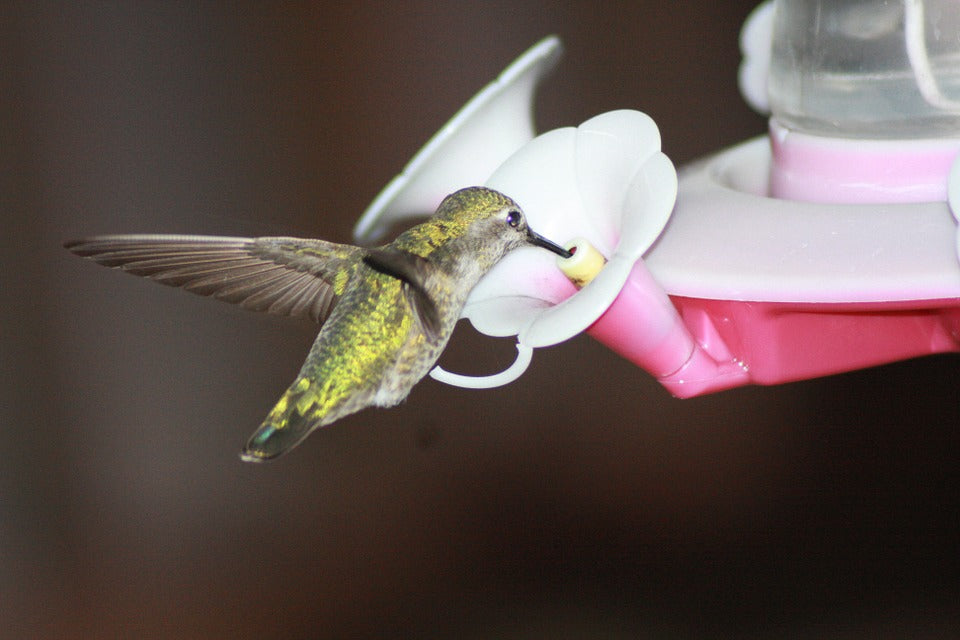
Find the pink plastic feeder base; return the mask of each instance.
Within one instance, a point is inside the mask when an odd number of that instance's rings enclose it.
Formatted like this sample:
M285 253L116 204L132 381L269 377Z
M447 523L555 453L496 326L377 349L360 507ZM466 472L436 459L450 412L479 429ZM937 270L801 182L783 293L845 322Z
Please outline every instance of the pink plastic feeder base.
M658 380L675 396L685 398L747 384L769 385L829 375L930 354L960 351L960 299L875 303L774 303L671 297L684 326L696 343L686 362L675 372L658 376ZM590 334L637 365L649 370L649 351L641 353L631 348L631 341L623 323L616 321L615 305L588 330ZM635 323L632 331L643 331Z

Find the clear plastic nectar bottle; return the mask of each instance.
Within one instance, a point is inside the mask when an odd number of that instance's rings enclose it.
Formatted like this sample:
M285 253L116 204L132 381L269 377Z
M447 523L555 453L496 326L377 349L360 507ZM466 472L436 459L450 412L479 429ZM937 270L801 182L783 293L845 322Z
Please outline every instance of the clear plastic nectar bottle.
M776 0L769 84L770 105L774 119L788 129L817 136L872 139L960 138L960 2L956 0Z

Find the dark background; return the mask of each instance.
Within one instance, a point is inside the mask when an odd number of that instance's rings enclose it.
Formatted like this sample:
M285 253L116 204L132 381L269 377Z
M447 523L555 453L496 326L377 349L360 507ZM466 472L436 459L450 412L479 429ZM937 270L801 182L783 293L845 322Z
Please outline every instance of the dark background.
M394 636L441 637L941 637L960 630L958 455L960 451L960 360L948 355L774 388L747 388L680 402L669 397L649 376L584 336L538 353L530 371L511 387L475 393L424 380L400 409L364 411L316 434L290 456L263 467L241 464L236 452L298 370L315 333L311 324L250 313L100 268L59 248L66 238L105 232L187 232L237 235L296 234L346 241L362 208L449 116L523 50L550 32L563 36L567 55L536 101L540 130L575 124L604 111L626 107L647 111L660 125L665 151L678 165L765 130L765 120L744 106L736 89L737 33L753 2L511 2L352 3L344 8L213 2L5 3L0 11L0 186L3 314L0 329L0 634L18 638L167 637L192 638ZM491 342L463 326L443 361L452 370L494 371L511 358L510 341Z

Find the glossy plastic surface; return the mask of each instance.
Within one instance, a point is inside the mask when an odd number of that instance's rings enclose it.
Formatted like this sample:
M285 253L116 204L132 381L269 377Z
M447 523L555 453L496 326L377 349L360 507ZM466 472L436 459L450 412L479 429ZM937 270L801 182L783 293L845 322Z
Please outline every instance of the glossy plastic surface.
M559 52L559 42L550 37L530 50L464 108L380 195L356 227L359 239L375 238L396 219L429 212L446 193L478 181L509 194L523 206L532 229L560 243L582 235L609 260L594 280L579 292L563 275L550 254L530 247L512 252L474 288L463 313L480 331L493 336L518 335L518 360L502 374L472 379L438 370L437 379L475 388L505 384L523 373L535 347L556 344L584 330L656 377L674 396L687 397L749 383L769 384L829 374L903 358L957 349L960 332L960 273L956 206L960 201L960 168L953 164L955 141L919 140L913 145L879 140L874 147L783 130L774 122L773 135L747 142L683 169L678 182L671 161L661 152L659 130L649 117L631 109L601 114L574 128L557 129L534 138L520 128L499 126L499 117L528 118L535 84L549 70ZM770 5L756 12L754 41L745 44L760 62L746 67L740 78L755 88L764 69L762 38L772 19ZM488 139L497 153L475 159L469 151ZM781 197L770 197L771 183Z
M772 24L772 46L768 88L772 116L788 128L812 135L874 140L883 139L903 140L960 136L960 13L954 0L776 0Z

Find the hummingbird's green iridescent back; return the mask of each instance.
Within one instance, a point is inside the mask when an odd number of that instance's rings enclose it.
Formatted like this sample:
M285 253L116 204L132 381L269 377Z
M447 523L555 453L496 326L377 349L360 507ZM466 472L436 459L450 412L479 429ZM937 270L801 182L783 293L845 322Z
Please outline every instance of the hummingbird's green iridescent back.
M351 278L350 287L340 300L318 336L297 378L268 415L263 424L251 438L241 456L246 460L271 458L295 446L313 430L372 404L368 399L380 384L383 372L396 362L404 346L415 350L423 341L423 334L410 335L414 319L403 298L400 281L361 264L357 268L358 273Z

